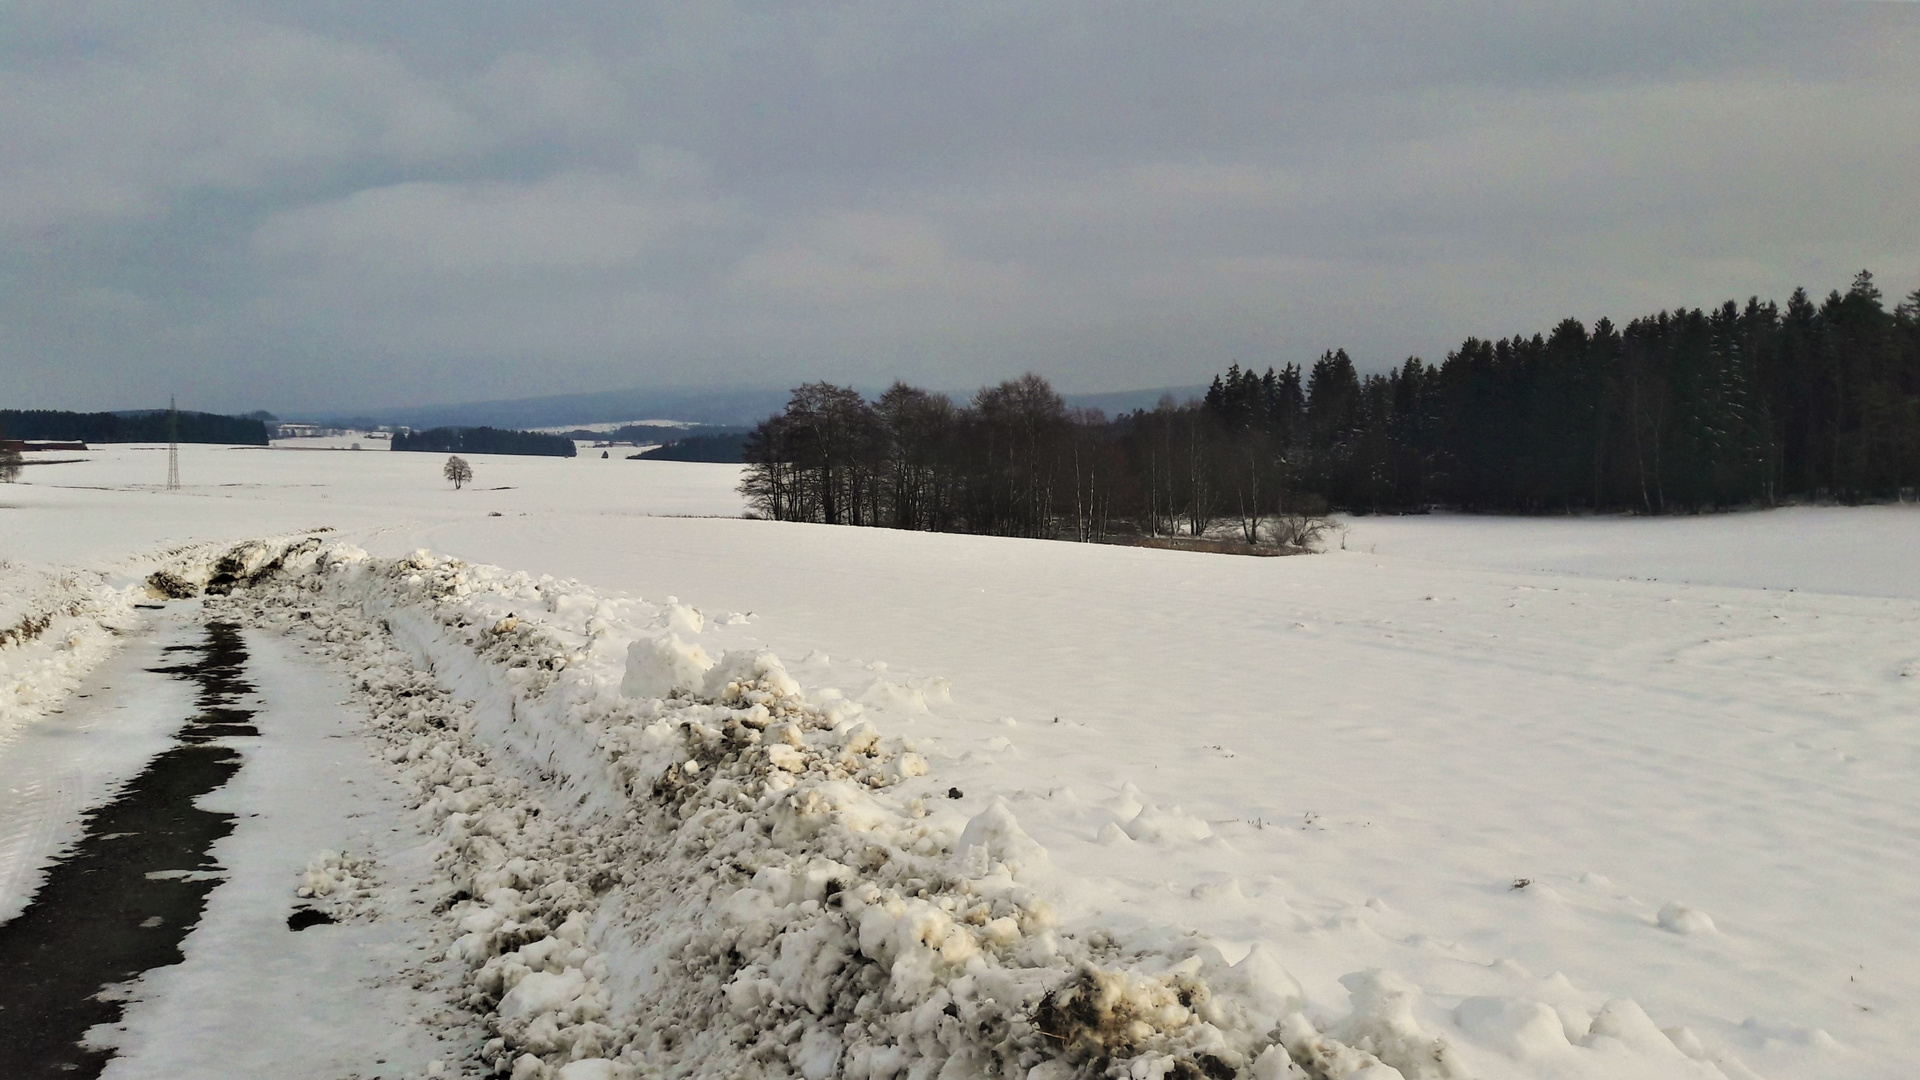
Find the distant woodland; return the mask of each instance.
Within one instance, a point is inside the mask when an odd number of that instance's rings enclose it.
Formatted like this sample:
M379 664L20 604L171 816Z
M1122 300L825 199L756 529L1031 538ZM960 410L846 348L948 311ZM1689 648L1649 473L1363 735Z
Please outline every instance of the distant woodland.
M629 456L635 460L658 460L717 463L741 463L747 435L745 431L723 431L692 435L677 439Z
M25 440L80 441L91 443L168 442L176 430L178 442L267 446L269 432L261 419L185 411L175 413L172 427L166 410L126 414L108 412L83 413L48 410L0 410L0 436Z
M574 457L577 452L574 441L566 436L480 426L476 427L442 427L416 432L403 432L394 434L391 444L392 451L418 451L439 453Z
M1384 374L1360 375L1344 350L1327 351L1308 368L1227 369L1200 400L1115 416L1069 409L1046 381L1032 374L983 389L966 403L899 383L871 402L850 388L812 382L795 390L786 408L750 433L742 490L757 513L777 519L1089 540L1234 532L1247 543L1287 541L1290 520L1327 511L1417 512L1434 507L1522 513L1620 511L1659 514L1819 500L1850 502L1912 497L1920 483L1920 289L1890 310L1864 270L1848 289L1816 302L1799 289L1782 305L1757 300L1586 325L1569 318L1542 335L1466 341L1437 365L1413 357Z

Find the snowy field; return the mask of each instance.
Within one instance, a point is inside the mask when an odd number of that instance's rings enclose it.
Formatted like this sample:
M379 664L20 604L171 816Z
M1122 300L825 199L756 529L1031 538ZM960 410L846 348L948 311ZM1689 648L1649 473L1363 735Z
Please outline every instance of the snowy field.
M109 448L0 488L0 630L51 616L0 657L0 920L20 911L50 857L157 737L166 694L124 700L129 656L192 623L201 600L137 609L152 569L199 566L232 542L330 529L292 574L206 605L247 623L277 715L224 798L244 817L186 961L135 986L110 1075L480 1075L480 1044L503 1039L523 1076L710 1075L1094 1075L1097 1043L1131 1075L1313 1075L1333 1077L1904 1077L1920 1057L1920 729L1920 509L1891 506L1660 520L1358 519L1324 556L1271 559L742 521L733 465L473 456L475 484L451 492L434 455L183 447L184 491L164 491L165 449ZM363 834L380 872L362 919L290 935L280 926L313 854ZM1060 1035L1062 988L1099 971L1121 1025ZM855 953L892 974L851 1016L820 996ZM687 957L727 926L731 971L722 994ZM371 1018L366 1046L336 1045L316 1033L314 1018ZM445 725L393 704L430 671ZM498 852L472 838L490 806L521 809ZM501 936L541 896L552 947ZM749 881L672 859L726 846ZM296 951L327 933L351 948L318 971ZM749 751L718 755L722 714L753 728ZM79 739L63 767L56 725L129 737ZM297 784L330 792L305 816L283 794ZM803 794L827 821L795 832ZM701 823L739 815L732 840ZM449 1004L472 994L484 1025Z

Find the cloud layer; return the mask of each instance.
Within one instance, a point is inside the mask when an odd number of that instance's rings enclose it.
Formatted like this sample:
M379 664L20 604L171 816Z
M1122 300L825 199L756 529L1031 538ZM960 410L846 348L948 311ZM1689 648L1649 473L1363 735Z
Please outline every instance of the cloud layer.
M13 4L0 25L0 399L11 405L133 408L177 394L200 408L309 410L645 385L787 384L807 377L965 387L1031 368L1084 391L1190 382L1228 363L1284 363L1341 344L1372 365L1443 353L1460 338L1808 286L1825 290L1870 265L1894 294L1920 283L1920 5L1366 4L832 6L587 4L111 5Z

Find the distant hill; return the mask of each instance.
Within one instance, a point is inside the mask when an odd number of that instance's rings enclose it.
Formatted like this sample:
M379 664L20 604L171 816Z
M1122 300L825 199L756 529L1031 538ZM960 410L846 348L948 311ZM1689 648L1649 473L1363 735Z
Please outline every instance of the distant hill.
M1195 385L1083 394L1063 394L1064 399L1070 407L1098 409L1113 417L1139 409L1152 410L1162 398L1170 396L1178 403L1203 398L1207 389L1207 385Z
M527 429L542 433L564 435L579 441L603 440L617 442L639 441L653 443L685 433L702 425L684 421L650 420L630 423L608 422L582 425L533 428Z
M324 426L364 428L385 425L417 428L488 426L501 429L540 429L555 431L644 420L665 420L724 427L750 426L782 410L791 394L791 387L730 390L686 390L630 389L389 409L347 417L324 417ZM1112 415L1139 408L1150 409L1168 393L1178 401L1204 396L1204 384L1128 391L1064 395L1071 406L1098 408ZM970 399L971 389L949 392L957 402ZM861 392L876 398L881 388L864 386Z
M633 389L390 409L352 417L356 421L417 428L486 426L509 429L566 429L571 427L656 419L729 426L753 424L782 409L789 396L788 388L771 389L707 391Z
M189 443L266 446L269 440L265 423L259 419L181 410L177 414L176 425L170 426L167 410L85 413L50 410L0 410L0 432L10 438L30 440L75 441L91 443L167 442L175 429L180 442Z

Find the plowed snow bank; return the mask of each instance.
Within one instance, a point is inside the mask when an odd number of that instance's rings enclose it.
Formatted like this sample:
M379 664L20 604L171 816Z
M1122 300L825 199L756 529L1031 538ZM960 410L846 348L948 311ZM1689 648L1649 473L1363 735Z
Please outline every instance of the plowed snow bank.
M928 769L922 757L868 723L845 697L810 701L770 652L706 655L680 635L699 632L696 613L420 553L390 562L312 540L281 553L262 546L238 554L244 565L275 568L248 581L217 608L317 640L356 671L360 695L447 844L449 951L470 966L469 1001L495 1031L484 1062L517 1078L698 1075L827 1077L1086 1076L1392 1076L1456 1075L1446 1042L1420 1031L1394 993L1361 994L1337 1041L1300 1014L1258 1011L1256 987L1209 949L1182 954L1128 950L1097 929L1056 927L1045 893L1047 858L1002 802L958 822L902 788Z

